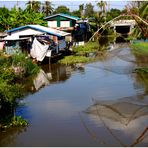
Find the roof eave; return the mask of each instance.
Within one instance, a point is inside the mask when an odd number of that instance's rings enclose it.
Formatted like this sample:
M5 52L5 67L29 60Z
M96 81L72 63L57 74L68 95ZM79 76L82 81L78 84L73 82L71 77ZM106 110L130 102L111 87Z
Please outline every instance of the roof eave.
M69 16L67 16L63 14L59 13L60 14L57 14L50 16L44 18L44 20L47 20L56 16L60 15L60 16L68 18L76 21L81 19L79 18L73 18Z

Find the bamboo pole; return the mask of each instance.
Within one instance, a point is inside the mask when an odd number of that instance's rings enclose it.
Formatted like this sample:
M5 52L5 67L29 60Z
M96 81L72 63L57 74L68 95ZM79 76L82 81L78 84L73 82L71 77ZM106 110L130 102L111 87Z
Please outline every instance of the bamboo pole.
M138 16L134 14L129 15L125 15L123 14L121 15L120 15L111 20L103 25L101 26L103 27L99 28L89 40L90 41L99 31L107 25L114 21L115 20L121 17L126 16L135 17L139 19L141 21L148 26L148 22L147 22ZM134 17L134 19L135 19L135 18ZM136 20L136 22L137 22L137 21Z

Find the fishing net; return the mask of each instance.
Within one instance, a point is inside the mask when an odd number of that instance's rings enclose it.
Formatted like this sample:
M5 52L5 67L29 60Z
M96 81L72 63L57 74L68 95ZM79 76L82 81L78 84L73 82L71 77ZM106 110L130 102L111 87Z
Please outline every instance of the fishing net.
M121 49L117 49L109 51L105 58L103 58L105 59L96 63L86 65L94 68L96 68L106 71L112 72L118 74L129 74L133 72L133 71L136 67L135 61L135 57L131 54L131 52L129 48L119 48Z

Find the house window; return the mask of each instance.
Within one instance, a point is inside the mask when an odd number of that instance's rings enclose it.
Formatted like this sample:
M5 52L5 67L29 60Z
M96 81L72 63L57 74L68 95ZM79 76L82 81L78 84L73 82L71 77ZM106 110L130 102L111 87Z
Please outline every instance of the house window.
M57 27L57 21L48 21L48 27Z
M61 21L60 23L60 27L70 27L70 21Z

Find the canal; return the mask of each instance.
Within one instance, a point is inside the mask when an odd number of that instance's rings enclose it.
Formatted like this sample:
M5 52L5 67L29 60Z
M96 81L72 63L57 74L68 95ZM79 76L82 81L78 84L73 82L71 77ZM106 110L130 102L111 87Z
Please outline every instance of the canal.
M14 128L0 133L0 146L50 146L55 147L65 146L63 147L72 146L91 146L89 147L98 146L147 146L148 144L148 85L148 76L144 74L140 75L132 72L135 67L145 65L148 61L133 55L129 47L128 43L112 43L109 47L109 51L96 61L85 65L81 67L75 66L64 66L56 64L48 65L43 65L42 69L36 78L26 81L26 90L30 93L21 101L21 105L17 108L16 113L29 121L29 126L24 128Z

